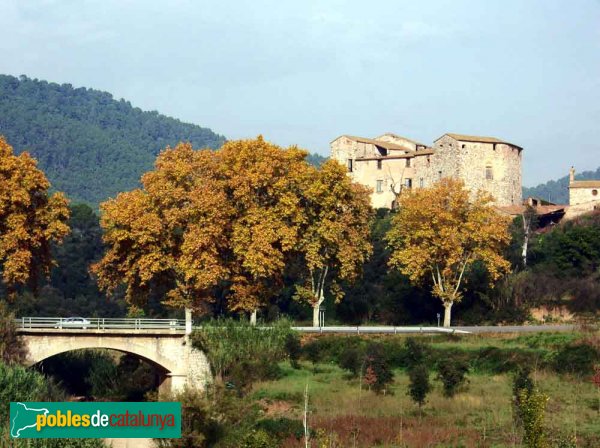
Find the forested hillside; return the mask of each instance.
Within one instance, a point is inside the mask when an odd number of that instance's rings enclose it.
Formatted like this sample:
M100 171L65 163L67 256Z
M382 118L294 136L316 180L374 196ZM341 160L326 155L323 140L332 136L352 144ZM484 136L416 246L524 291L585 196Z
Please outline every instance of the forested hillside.
M155 112L145 112L124 100L116 100L108 93L86 88L74 88L68 84L61 85L33 79L0 75L0 135L4 135L17 152L28 151L36 158L56 190L64 191L75 202L85 202L95 207L100 202L120 192L129 190L137 186L141 174L151 169L156 155L164 147L188 140L195 148L205 147L218 148L225 141L224 137L199 126L182 122Z
M534 187L523 187L523 197L526 198L531 196L541 198L557 204L569 204L569 193L568 189L569 183L569 177L568 175L557 180L552 180ZM595 171L586 171L576 175L576 180L596 179L600 179L600 167Z

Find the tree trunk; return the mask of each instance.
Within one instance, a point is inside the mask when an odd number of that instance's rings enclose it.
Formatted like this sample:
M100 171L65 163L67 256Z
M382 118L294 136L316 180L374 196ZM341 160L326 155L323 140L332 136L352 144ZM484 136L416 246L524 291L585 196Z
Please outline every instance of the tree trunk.
M257 309L255 309L251 312L250 319L250 323L252 326L256 326L257 320Z
M318 327L320 326L319 317L320 307L320 303L317 303L317 304L313 306L313 327Z
M451 321L451 310L453 303L454 302L445 302L444 305L445 312L444 313L444 318L443 327L450 327Z
M528 245L529 235L527 234L525 234L523 243L522 248L522 253L523 267L526 268L527 266L527 261Z

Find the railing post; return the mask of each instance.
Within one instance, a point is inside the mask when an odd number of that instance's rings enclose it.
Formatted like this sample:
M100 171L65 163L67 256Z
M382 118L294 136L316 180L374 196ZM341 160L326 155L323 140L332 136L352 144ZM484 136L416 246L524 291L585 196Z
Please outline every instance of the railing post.
M192 332L192 311L190 308L186 308L185 311L185 334L189 336Z

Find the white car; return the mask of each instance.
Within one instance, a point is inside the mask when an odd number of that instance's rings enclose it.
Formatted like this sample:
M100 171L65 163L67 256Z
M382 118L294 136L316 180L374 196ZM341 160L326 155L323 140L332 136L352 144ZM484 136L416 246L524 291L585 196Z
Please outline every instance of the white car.
M55 325L55 328L72 328L87 329L91 325L90 321L84 318L80 317L68 317L70 318L63 319Z

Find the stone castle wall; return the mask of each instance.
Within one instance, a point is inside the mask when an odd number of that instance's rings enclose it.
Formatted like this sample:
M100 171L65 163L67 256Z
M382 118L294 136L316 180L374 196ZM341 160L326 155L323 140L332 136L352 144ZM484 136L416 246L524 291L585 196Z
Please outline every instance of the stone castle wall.
M410 140L388 134L384 134L376 140L398 144L410 150L410 161L408 165L405 158L382 158L380 163L375 159L381 156L379 150L372 144L358 142L343 135L331 143L331 156L348 167L348 159L353 159L351 177L356 181L372 189L372 204L374 208L384 207L389 208L396 197L391 190L392 183L405 184L408 178L412 183L412 188L426 188L431 186L442 178L448 177L461 179L474 196L478 190L484 190L492 195L496 205L502 206L522 204L521 149L505 143L492 143L460 141L446 134L436 141L433 147L425 149ZM389 150L388 155L398 157L403 157L405 151ZM382 191L377 191L378 180L382 183Z

